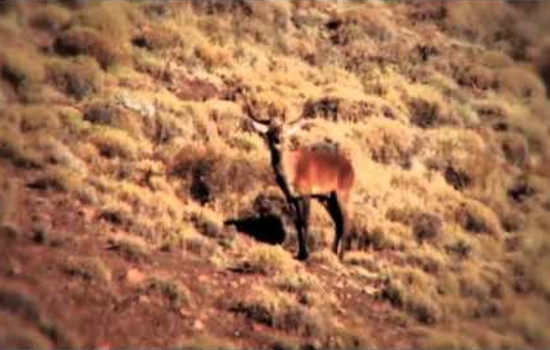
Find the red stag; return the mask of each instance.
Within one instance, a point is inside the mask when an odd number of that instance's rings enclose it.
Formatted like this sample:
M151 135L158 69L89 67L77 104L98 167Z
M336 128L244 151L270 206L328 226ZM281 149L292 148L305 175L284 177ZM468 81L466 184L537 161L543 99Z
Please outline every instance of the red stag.
M254 128L262 135L268 146L271 157L271 162L277 183L283 192L287 202L295 215L295 224L298 235L298 260L304 260L308 258L307 240L310 212L310 199L314 198L320 201L327 210L335 225L336 234L333 244L333 251L342 260L345 246L339 242L347 236L349 229L349 203L355 180L354 168L350 160L337 150L328 148L310 149L303 147L295 150L285 149L284 138L300 127L300 116L291 122L283 123L277 118L270 118L262 119L258 117L256 108L251 103L246 96L244 110L253 121Z

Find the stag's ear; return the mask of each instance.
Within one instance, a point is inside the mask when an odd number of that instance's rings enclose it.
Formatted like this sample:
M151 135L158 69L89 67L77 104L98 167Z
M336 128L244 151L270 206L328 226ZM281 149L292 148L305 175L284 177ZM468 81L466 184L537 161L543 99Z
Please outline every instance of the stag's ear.
M253 127L258 133L263 134L267 133L267 132L269 128L268 126L257 122L252 120L252 125Z
M289 136L295 133L301 129L305 125L306 121L307 120L302 120L298 121L295 121L290 128L287 129L285 133L288 137Z

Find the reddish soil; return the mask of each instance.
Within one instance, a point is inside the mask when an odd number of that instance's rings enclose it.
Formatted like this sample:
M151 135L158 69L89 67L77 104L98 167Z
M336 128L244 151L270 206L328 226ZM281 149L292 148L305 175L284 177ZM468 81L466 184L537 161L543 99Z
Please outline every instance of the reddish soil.
M39 314L53 324L56 331L48 335L54 347L118 348L141 347L175 347L179 340L199 334L207 334L232 341L239 348L266 348L274 345L261 333L284 334L280 331L256 324L242 315L231 312L227 305L265 276L255 274L247 274L213 268L209 263L181 250L166 251L156 250L151 252L150 258L143 261L130 261L109 248L108 238L115 229L104 222L98 221L90 208L83 206L65 194L27 188L23 185L33 178L32 171L15 171L6 164L7 173L21 186L16 203L18 216L12 220L19 228L19 235L0 234L0 289L15 290L36 300ZM385 348L401 348L414 346L414 334L402 324L395 310L387 303L360 291L346 288L346 281L325 268L307 265L309 270L322 280L334 286L333 291L342 306L341 318L352 314L360 318L366 334L374 336L373 343ZM126 274L133 269L139 276L164 276L178 281L191 291L191 303L175 307L167 297L158 292L141 290ZM112 270L112 281L107 283L67 273L63 263L72 257L99 257ZM37 223L47 228L45 237L36 233ZM36 330L38 326L30 320L26 326ZM247 237L241 237L249 244L260 244Z

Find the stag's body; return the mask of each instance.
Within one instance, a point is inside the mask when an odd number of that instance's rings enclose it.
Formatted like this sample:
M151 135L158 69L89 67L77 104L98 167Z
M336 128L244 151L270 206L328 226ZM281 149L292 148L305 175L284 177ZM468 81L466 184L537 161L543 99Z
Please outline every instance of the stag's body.
M277 183L284 194L295 215L295 224L298 235L298 259L305 260L309 255L306 242L309 230L310 202L312 198L318 199L326 208L334 222L336 234L333 246L333 252L342 258L344 253L344 247L340 245L341 240L347 235L349 228L349 213L348 206L355 180L355 175L352 162L336 149L324 148L317 149L299 148L295 150L287 150L283 142L283 126L271 121L261 121L255 115L250 105L247 105L248 114L256 121L268 126L261 131L264 135L270 151L272 165Z
M318 150L301 149L293 151L286 151L282 156L282 171L284 175L288 180L290 193L296 197L307 195L316 196L322 196L334 192L347 203L354 180L354 174L352 164L340 154L335 151L322 149Z

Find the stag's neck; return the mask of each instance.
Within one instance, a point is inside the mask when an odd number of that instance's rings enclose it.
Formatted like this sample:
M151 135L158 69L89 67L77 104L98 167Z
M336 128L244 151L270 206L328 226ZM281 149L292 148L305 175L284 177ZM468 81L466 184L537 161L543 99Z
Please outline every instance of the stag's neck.
M283 161L284 151L276 149L275 147L270 145L271 162L275 175L275 179L277 183L280 187L284 194L287 199L289 199L293 197L288 181L287 177L284 170Z

